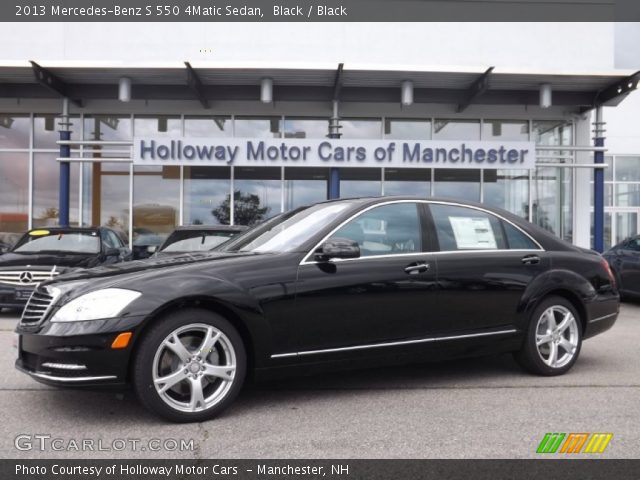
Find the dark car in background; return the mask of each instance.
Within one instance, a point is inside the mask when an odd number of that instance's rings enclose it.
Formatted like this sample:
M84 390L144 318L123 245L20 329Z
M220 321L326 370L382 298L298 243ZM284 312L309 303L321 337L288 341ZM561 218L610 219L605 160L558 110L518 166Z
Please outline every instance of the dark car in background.
M244 226L214 225L194 225L177 227L167 238L154 254L154 257L159 257L183 253L202 252L210 250L223 244L239 233L245 231L248 227Z
M21 234L5 232L0 232L0 255L1 255L9 251L21 237Z
M138 227L134 227L132 238L132 253L134 261L148 258L152 256L162 244L166 238L166 234L159 234L145 228Z
M248 375L261 379L289 373L310 373L323 368L347 368L510 352L526 370L547 377L566 373L578 359L583 340L612 328L618 316L619 298L610 266L599 254L573 245L508 212L478 204L465 204L450 200L390 197L335 200L297 209L253 227L213 251L150 260L71 273L37 287L16 330L19 335L16 367L40 382L58 386L119 387L131 384L144 406L173 422L202 421L213 417L233 402Z
M624 240L603 254L609 263L618 283L618 287L622 295L638 297L640 294L640 236L635 236Z
M102 227L89 228L67 227L51 227L31 230L21 236L11 250L0 257L0 308L23 308L34 289L39 283L52 279L61 274L82 268L89 268L101 265L117 263L131 259L131 252L125 245L125 241L121 233L111 229Z

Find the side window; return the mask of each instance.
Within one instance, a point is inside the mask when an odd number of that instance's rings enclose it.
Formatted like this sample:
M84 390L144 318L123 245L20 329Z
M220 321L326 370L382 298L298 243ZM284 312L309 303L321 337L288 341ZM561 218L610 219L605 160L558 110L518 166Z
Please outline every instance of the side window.
M530 238L521 231L509 223L503 221L502 223L507 238L508 248L511 249L534 249L539 250L539 246L534 243Z
M430 208L433 218L440 249L442 251L487 250L506 249L506 243L503 233L500 220L496 217L485 212L471 208L449 205L431 204Z
M118 244L114 242L114 238L108 234L112 233L111 232L107 230L101 230L101 236L103 244L108 248L118 248Z
M634 251L640 251L640 238L635 238L630 240L626 246L627 249Z
M360 215L346 224L333 234L331 238L346 238L358 242L360 249L361 257L392 254L415 253L422 251L422 235L417 204L413 203L395 203L374 208Z
M120 240L116 234L112 231L108 230L107 233L112 242L116 248L122 248L123 246L122 242Z

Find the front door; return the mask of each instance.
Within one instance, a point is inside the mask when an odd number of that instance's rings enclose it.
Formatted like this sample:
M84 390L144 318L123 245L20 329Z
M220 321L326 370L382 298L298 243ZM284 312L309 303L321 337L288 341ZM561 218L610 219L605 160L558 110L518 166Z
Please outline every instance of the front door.
M437 268L431 253L427 252L422 224L422 206L414 202L397 202L369 208L331 234L332 238L347 238L358 243L361 254L359 258L316 263L310 258L299 266L295 309L299 335L299 352L358 346L368 348L376 343L418 338L426 335L430 329L431 311L435 304L435 283Z

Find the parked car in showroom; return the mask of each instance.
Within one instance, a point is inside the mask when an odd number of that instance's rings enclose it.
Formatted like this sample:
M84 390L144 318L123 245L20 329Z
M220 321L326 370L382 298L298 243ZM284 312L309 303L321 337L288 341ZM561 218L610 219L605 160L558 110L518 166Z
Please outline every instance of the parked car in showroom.
M478 204L466 204L449 200L385 197L329 201L290 211L240 234L215 251L98 268L61 276L37 288L16 330L19 335L19 356L15 367L39 381L55 386L122 387L131 383L143 405L169 420L180 422L202 421L213 417L233 402L248 375L258 379L293 373L308 373L327 368L348 368L514 351L517 361L532 373L549 376L566 373L578 359L583 340L610 329L618 316L619 298L611 270L601 255L570 244L512 214Z
M628 238L616 245L602 255L607 259L616 278L621 295L632 296L636 297L640 296L640 236Z
M100 265L117 263L131 259L131 252L125 245L121 233L105 227L86 228L70 227L52 227L31 230L22 235L10 251L0 257L0 308L23 308L36 286L61 274L81 268L89 268Z
M219 246L226 242L239 233L244 231L249 227L237 225L235 226L223 225L194 225L177 227L167 238L154 253L153 257L160 257L184 253L201 252L210 250Z

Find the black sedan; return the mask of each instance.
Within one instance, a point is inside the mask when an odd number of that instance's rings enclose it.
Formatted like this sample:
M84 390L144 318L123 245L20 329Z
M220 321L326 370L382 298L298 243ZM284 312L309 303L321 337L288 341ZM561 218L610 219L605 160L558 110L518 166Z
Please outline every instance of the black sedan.
M117 263L131 258L131 253L125 245L119 232L103 227L88 228L66 227L56 227L31 230L21 236L11 250L0 257L0 307L22 308L25 304L38 284L66 272L81 268L89 268L104 264Z
M318 369L355 367L513 351L523 368L540 375L558 375L567 372L577 360L583 340L611 328L618 316L619 298L609 264L596 253L573 246L505 211L446 200L386 197L329 201L295 210L243 232L216 251L99 268L66 275L37 288L17 329L20 338L17 368L44 383L61 386L133 386L141 402L152 411L172 421L201 421L212 417L233 402L248 374L259 379L291 372L308 373Z
M618 283L619 288L621 295L640 296L640 236L636 236L625 240L604 253L604 257L608 260Z
M194 225L177 227L167 238L153 256L158 257L183 253L200 252L211 250L221 245L239 233L245 231L248 227L244 226L214 225L207 226L203 225Z

